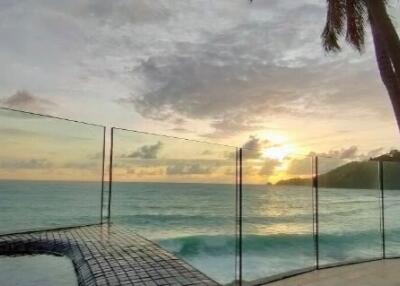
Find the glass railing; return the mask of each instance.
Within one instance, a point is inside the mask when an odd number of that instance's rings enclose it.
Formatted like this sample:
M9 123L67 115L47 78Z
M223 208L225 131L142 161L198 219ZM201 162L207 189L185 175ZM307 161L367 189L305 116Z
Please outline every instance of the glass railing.
M80 123L72 121L0 108L0 234L12 233L30 230L43 229L98 223L101 221L101 195L103 183L103 167L104 127Z
M384 258L400 257L400 162L357 161L352 159L287 155L275 150L253 150L115 128L111 129L110 180L109 189L104 191L104 161L105 127L0 108L0 234L92 224L106 221L100 213L106 213L107 221L125 226L177 255L221 284L234 286L240 278L243 285L259 285L297 273L319 268Z
M330 265L350 263L382 258L381 208L378 161L357 161L334 158L318 157L318 221L319 263L321 267Z
M382 169L383 173L382 180L384 193L384 202L383 206L384 210L384 215L385 245L385 253L386 257L400 257L400 162L382 162Z
M315 267L315 245L313 223L314 217L312 178L313 157L299 155L282 158L274 158L267 156L260 150L251 150L243 149L242 159L243 181L242 189L243 203L243 233L242 237L243 243L242 261L243 265L243 280L246 285L256 285L278 279L283 275L296 272L301 272Z
M237 240L235 219L236 213L236 148L220 145L124 130L113 128L113 137L111 207L111 222L125 226L147 238L157 242L161 246L182 258L218 282L226 284L235 280Z

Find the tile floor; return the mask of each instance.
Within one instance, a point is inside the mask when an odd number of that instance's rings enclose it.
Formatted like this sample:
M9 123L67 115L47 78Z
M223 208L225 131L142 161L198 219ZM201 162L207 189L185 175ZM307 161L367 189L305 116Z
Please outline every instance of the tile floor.
M395 259L391 260L383 260L333 268L325 269L311 272L285 279L280 281L267 284L269 286L396 286L400 286L400 259Z

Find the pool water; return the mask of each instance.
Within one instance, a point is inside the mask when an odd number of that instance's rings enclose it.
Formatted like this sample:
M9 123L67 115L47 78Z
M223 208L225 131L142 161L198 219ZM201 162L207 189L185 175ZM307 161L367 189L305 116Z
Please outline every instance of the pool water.
M77 278L72 263L68 258L49 255L36 255L34 256L26 256L10 257L0 256L0 282L1 286L77 286Z

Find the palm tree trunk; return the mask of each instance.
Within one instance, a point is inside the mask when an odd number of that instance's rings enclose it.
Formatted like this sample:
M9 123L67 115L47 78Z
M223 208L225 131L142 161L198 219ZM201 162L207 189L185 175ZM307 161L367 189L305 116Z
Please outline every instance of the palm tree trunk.
M399 130L400 132L400 82L398 79L398 72L397 74L392 60L389 55L387 46L384 43L383 34L376 23L375 18L371 18L371 27L374 43L377 62L381 77L390 97Z
M390 17L387 12L386 5L384 0L367 0L368 11L370 16L370 20L373 21L374 28L379 31L379 38L381 43L385 46L386 52L391 61L394 68L395 76L400 84L400 39L392 22Z

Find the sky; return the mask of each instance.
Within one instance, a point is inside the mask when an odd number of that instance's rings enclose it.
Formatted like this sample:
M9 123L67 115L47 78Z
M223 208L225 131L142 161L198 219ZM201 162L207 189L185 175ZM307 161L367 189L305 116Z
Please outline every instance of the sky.
M342 159L364 159L394 148L398 145L399 134L387 94L380 80L374 56L374 49L369 36L365 50L361 55L344 44L342 53L329 55L322 50L320 36L325 22L326 0L255 0L251 5L245 0L212 0L136 1L118 0L22 1L2 0L0 4L0 105L13 108L74 119L93 123L235 146L245 146L259 150L256 158L258 181L276 180L284 176L279 173L297 167L302 163L290 163L293 159L312 154L321 154ZM196 165L178 164L168 171L169 164L164 163L162 174L180 173L193 175L190 179L199 179L208 172ZM161 140L152 140L144 145L131 144L124 158L146 146L161 146L159 150L167 150L172 143L165 143ZM394 0L390 5L390 12L397 26L399 3ZM152 179L143 175L155 170L131 173L133 179ZM205 148L203 152L206 157L216 153ZM230 158L225 149L218 158ZM12 159L4 155L3 168ZM44 158L23 158L24 163ZM129 168L125 168L123 179L127 179ZM14 132L4 124L3 129ZM89 159L96 154L86 154ZM230 173L229 168L220 172Z

